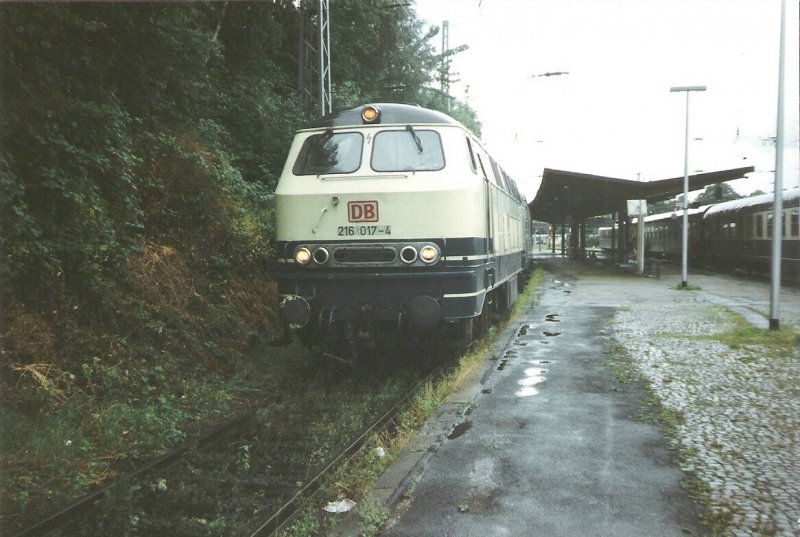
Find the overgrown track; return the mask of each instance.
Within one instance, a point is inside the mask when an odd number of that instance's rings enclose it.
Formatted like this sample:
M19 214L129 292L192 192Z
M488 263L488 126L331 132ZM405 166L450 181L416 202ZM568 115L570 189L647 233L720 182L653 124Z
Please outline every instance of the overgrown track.
M38 535L86 536L93 535L270 535L286 527L296 513L342 465L356 455L371 435L387 426L415 393L442 368L432 371L396 370L392 372L309 370L309 381L298 383L304 390L290 390L280 399L243 413L199 438L170 452L130 474L72 504L17 535L26 537Z

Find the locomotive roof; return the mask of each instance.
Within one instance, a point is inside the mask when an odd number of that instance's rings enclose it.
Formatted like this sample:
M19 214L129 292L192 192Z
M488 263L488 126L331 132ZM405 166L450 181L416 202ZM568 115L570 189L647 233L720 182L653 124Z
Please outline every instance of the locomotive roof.
M678 219L682 218L683 213L683 209L680 208L673 211L655 214L646 216L644 220L646 223L667 220ZM697 214L701 214L707 210L710 206L708 205L687 209L687 216L693 216ZM631 223L638 223L638 217L631 217Z
M705 214L704 218L716 215L739 212L745 209L767 208L772 207L774 200L774 194L770 193L751 197L728 201L713 205ZM797 206L797 203L800 198L800 187L783 190L783 203L785 208Z
M380 109L380 124L444 124L462 126L459 122L444 113L414 105L391 103L376 103L369 105ZM365 105L332 113L315 120L303 126L303 130L307 129L328 128L347 126L360 126L364 124L361 113Z

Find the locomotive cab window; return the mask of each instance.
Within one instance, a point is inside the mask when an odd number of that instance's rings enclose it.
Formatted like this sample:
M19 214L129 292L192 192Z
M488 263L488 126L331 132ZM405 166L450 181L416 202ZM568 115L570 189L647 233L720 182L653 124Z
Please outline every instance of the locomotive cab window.
M328 131L321 134L312 135L304 141L292 170L295 175L347 174L355 172L360 167L363 142L363 136L359 133L335 133Z
M416 171L436 171L444 168L445 161L440 137L437 132L430 130L422 130L416 129L409 125L405 130L389 130L379 132L375 137L373 145L371 166L374 171L381 172Z
M469 137L465 137L468 150L469 163L471 168L474 173L478 173L477 163L476 165L475 155Z

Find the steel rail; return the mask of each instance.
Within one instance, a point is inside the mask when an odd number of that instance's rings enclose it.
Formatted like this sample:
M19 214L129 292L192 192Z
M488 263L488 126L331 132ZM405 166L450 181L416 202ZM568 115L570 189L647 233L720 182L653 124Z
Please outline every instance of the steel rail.
M296 518L300 510L299 504L302 499L314 497L321 488L323 480L333 469L337 469L341 463L350 461L360 452L369 436L378 429L383 427L395 417L414 395L418 393L423 386L442 372L444 366L438 366L410 389L381 416L359 434L355 440L332 459L311 479L305 484L288 500L253 532L248 537L256 537L266 531L270 531L272 536L283 529Z

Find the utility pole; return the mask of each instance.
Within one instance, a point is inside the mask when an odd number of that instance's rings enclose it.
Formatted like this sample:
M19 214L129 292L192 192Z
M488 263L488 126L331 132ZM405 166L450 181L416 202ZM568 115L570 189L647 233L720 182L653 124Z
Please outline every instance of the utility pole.
M297 74L297 90L302 103L306 104L306 53L305 28L305 1L299 0L297 5L298 23L297 58L297 63L298 67ZM306 112L308 108L304 107L303 111Z
M440 87L443 98L445 100L448 113L451 111L451 105L449 92L450 90L450 76L449 33L449 21L445 20L442 24L442 61L440 71Z
M783 176L784 110L786 15L786 0L781 0L779 61L778 78L778 100L777 113L775 165L774 187L772 253L771 280L771 291L769 329L774 330L780 329L780 292L783 222Z
M319 16L320 22L319 26L320 76L320 95L321 115L325 115L332 112L331 83L331 66L330 43L330 0L319 0Z

